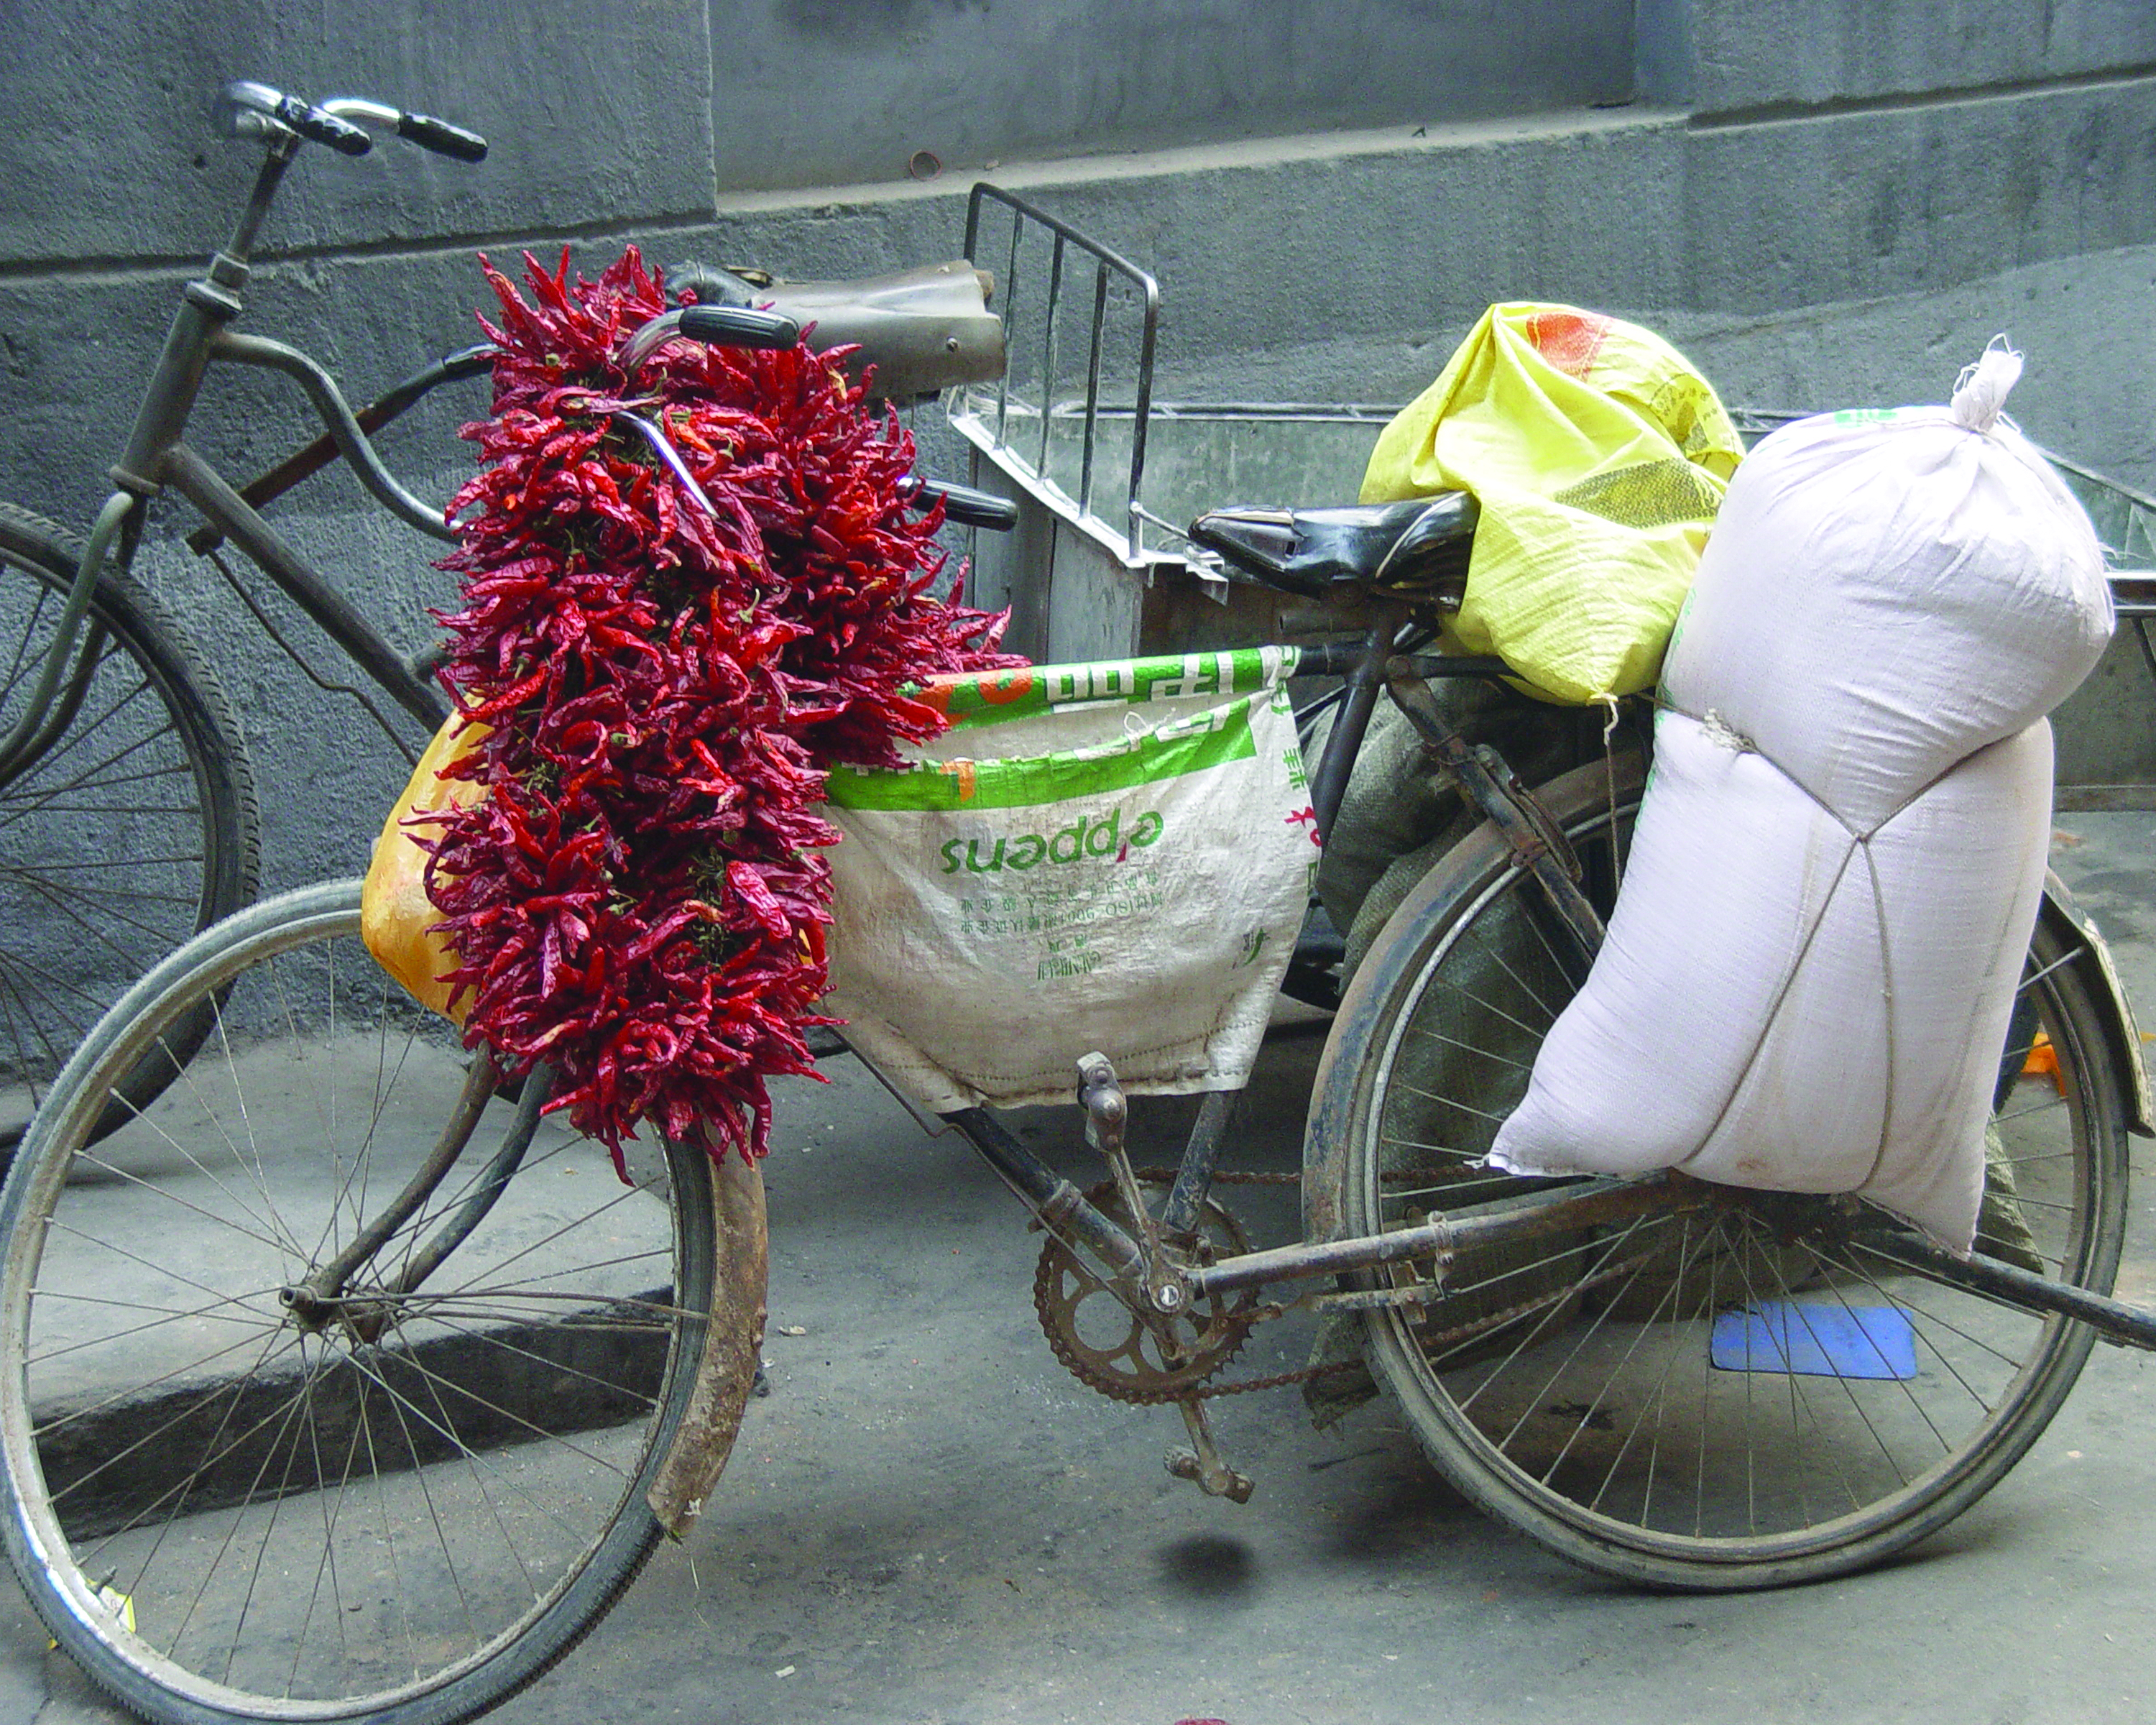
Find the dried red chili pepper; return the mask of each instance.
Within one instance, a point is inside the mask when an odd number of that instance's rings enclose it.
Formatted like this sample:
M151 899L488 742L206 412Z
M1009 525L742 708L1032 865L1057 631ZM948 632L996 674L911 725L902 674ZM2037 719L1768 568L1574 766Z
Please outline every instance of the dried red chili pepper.
M819 852L839 835L818 814L826 763L896 764L898 742L932 737L946 721L904 690L922 676L1022 663L996 649L1004 619L937 597L940 509L916 515L904 500L915 451L894 415L874 416L830 355L667 346L626 376L611 357L624 336L665 308L662 282L631 248L593 283L526 261L525 294L488 266L500 312L493 417L465 429L484 465L456 495L463 608L442 619L454 642L444 678L461 711L494 728L450 773L489 788L480 803L434 815L427 885L471 1000L465 1034L519 1075L542 1060L559 1074L550 1103L613 1150L644 1123L720 1153L763 1154L772 1118L766 1077L814 1070L802 1037L824 990L830 874ZM707 514L612 416L626 409L661 422L713 507Z

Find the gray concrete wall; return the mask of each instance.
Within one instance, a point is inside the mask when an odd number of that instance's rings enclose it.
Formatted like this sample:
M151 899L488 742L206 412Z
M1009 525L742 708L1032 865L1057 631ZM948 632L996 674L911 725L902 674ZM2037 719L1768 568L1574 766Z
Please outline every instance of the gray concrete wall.
M0 133L0 492L79 524L95 506L175 295L245 186L245 151L210 139L198 116L203 93L233 73L426 105L490 133L496 153L475 170L391 145L358 163L309 151L273 221L246 324L314 350L364 395L471 335L481 288L471 255L570 244L593 270L634 238L658 256L755 259L794 275L875 271L956 252L970 162L997 157L996 177L1132 254L1163 283L1163 388L1213 398L1401 400L1424 385L1482 305L1497 296L1568 299L1645 319L1685 343L1732 401L1796 406L1937 398L1994 330L2010 330L2030 356L2015 409L2035 435L2133 480L2156 478L2156 11L2141 0L1693 0L1376 1L1354 5L941 7L918 0L773 0L729 10L685 0L508 8L468 0L391 0L367 9L0 0L0 62L11 69L12 116ZM281 882L356 867L403 771L366 727L264 649L235 603L165 536L146 547L144 566L206 636L253 732L269 797L269 875ZM429 552L331 475L280 510L293 534L411 641L447 592ZM280 385L220 381L199 437L235 473L267 464L310 429ZM480 403L471 391L398 430L389 450L417 488L443 497L468 469L454 426ZM899 177L920 147L951 165L927 183Z
M1866 4L1820 4L1818 0L1640 0L1637 15L1640 88L1650 99L1680 103L1703 114L1835 105L1878 99L2030 85L2069 78L2100 78L2156 66L2156 11L2142 0L1876 0Z

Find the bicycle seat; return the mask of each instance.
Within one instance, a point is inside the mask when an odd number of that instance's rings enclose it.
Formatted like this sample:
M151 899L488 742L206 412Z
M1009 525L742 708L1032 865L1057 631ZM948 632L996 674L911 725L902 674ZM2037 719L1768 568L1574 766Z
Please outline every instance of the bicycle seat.
M814 326L808 339L819 352L842 344L856 344L861 351L844 362L856 378L865 366L876 367L870 390L875 398L902 401L964 383L990 381L1002 375L1005 365L1003 321L988 310L993 279L963 259L879 277L844 281L787 282L751 270L720 270L691 262L668 272L675 291L693 290L701 302L767 307Z
M1365 586L1457 611L1463 595L1478 506L1467 492L1449 492L1390 504L1346 506L1301 510L1242 506L1209 512L1193 521L1188 536L1264 583L1309 598L1323 598L1340 586Z

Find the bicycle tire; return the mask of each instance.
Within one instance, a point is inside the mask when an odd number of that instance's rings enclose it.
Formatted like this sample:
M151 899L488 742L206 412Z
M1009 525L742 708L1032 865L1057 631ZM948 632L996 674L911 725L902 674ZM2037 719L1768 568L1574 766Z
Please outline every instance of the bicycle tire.
M1399 1307L1364 1316L1369 1363L1435 1465L1470 1501L1574 1563L1629 1582L1682 1589L1734 1590L1817 1579L1864 1568L1938 1530L1998 1483L2045 1429L2072 1385L2094 1341L2086 1327L2009 1311L1868 1258L1845 1238L1806 1250L1741 1210L1649 1222L1466 1259L1447 1270L1445 1297L1419 1316ZM1517 1179L1472 1165L1525 1088L1534 1048L1573 988L1527 922L1537 889L1488 829L1457 847L1400 909L1356 979L1350 1037L1367 1056L1329 1077L1351 1087L1342 1212L1350 1234L1398 1226L1424 1213L1461 1213L1524 1188ZM2055 1050L2057 1078L2030 1073L2025 1042L2005 1051L1994 1133L2015 1179L1992 1172L1979 1248L2001 1255L2032 1252L2051 1276L2107 1292L2118 1265L2125 1220L2125 1095L2096 1005L2047 919L2040 919L2022 989ZM1558 780L1544 795L1585 863L1591 895L1609 907L1612 798L1598 765ZM1742 1351L1718 1324L1782 1324L1787 1353ZM1831 1332L1870 1338L1825 1362L1798 1360L1799 1344ZM1620 831L1640 795L1636 764L1617 796ZM1906 1330L1910 1362L1890 1365L1886 1352Z
M259 814L242 732L208 665L148 591L110 571L98 583L85 626L103 630L99 659L74 718L43 753L0 788L0 925L9 932L0 963L0 1147L17 1142L37 1101L74 1045L123 989L184 940L253 899L258 881ZM0 735L13 728L41 666L41 652L79 566L81 542L31 512L0 501ZM154 1064L118 1087L125 1101L147 1106L167 1070ZM208 1033L205 1013L174 1036L176 1048Z
M358 882L311 887L255 905L184 947L116 1004L60 1075L0 1196L0 1429L8 1557L49 1632L101 1689L156 1725L256 1725L275 1719L448 1725L485 1711L538 1678L583 1637L641 1569L661 1531L645 1497L689 1403L715 1281L711 1165L701 1151L667 1145L639 1158L638 1185L623 1185L598 1147L547 1122L492 1208L436 1276L381 1312L377 1340L332 1322L312 1337L279 1301L423 1160L466 1076L455 1030L413 1004L360 947ZM101 1141L93 1135L112 1085L201 1001L214 1002L212 1040L157 1101ZM512 1106L495 1097L463 1158L372 1263L396 1263L470 1194Z

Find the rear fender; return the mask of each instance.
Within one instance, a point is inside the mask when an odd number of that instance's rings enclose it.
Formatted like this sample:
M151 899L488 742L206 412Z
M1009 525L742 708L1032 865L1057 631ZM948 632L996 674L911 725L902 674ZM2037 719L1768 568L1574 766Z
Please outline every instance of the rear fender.
M2156 1137L2156 1118L2152 1117L2151 1089L2142 1053L2143 1044L2125 990L2105 941L2093 920L2078 909L2065 884L2048 871L2040 916L2071 954L2069 961L2084 983L2102 1021L2107 1052L2126 1081L2129 1131L2141 1137Z

